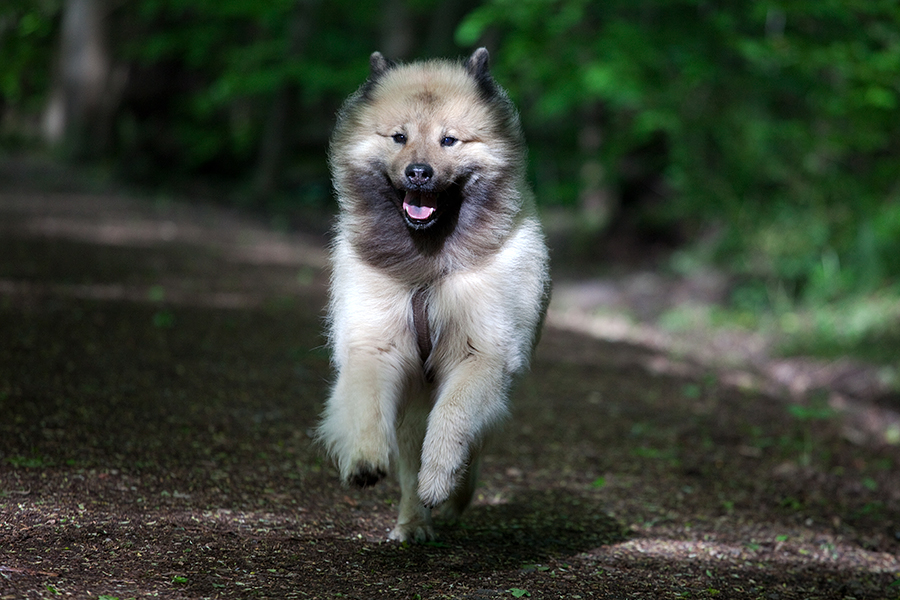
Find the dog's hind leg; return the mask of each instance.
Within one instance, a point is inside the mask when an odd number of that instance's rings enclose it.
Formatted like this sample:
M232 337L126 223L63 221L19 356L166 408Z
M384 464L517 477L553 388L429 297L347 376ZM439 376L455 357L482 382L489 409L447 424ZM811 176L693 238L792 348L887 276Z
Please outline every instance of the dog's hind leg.
M414 401L406 409L399 420L397 433L399 454L398 467L398 476L401 488L401 497L398 521L389 537L394 540L423 542L435 539L431 516L431 510L423 505L418 496L418 473L421 463L421 453L427 420L428 405Z

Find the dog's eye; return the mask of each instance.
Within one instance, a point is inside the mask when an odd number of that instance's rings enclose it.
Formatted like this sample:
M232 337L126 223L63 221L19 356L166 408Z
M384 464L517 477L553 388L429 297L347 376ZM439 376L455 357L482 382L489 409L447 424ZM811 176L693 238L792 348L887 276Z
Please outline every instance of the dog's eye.
M399 133L395 133L392 137L392 138L396 143L401 144L405 144L407 140L407 136L405 134Z
M448 147L452 146L456 144L458 140L455 138L450 136L446 136L441 139L440 145L441 143L441 146Z

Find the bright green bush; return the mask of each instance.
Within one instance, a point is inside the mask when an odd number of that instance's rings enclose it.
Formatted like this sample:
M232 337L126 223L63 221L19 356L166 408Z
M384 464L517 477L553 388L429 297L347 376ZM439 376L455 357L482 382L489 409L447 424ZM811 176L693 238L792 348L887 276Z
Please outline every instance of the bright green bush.
M470 14L458 31L458 41L468 45L488 33L499 39L497 72L510 86L527 113L525 122L540 122L536 138L557 148L555 166L538 166L536 173L556 173L556 181L576 178L584 156L573 149L585 114L602 114L604 143L599 151L615 187L632 160L655 141L657 165L672 194L655 212L669 219L694 223L697 231L715 228L718 256L740 274L786 289L794 297L829 297L853 289L882 285L900 277L900 117L900 5L890 1L822 1L705 3L691 0L532 0L491 0ZM560 185L555 196L573 202L572 191Z

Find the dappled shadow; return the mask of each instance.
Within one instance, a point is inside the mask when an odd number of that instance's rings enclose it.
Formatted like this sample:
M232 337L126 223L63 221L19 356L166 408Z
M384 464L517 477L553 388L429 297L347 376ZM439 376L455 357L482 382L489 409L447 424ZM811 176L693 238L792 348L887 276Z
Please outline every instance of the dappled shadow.
M63 227L56 231L31 231L23 219L18 228L0 221L0 294L27 304L37 299L58 296L92 300L232 308L258 307L273 297L323 297L326 274L322 269L322 249L310 250L299 244L292 247L274 234L242 237L238 232L216 232L214 227L192 236L154 239L152 243L135 242L126 235L112 242L103 238L103 228L90 222L80 235L68 235ZM3 206L0 197L0 220Z
M790 399L734 383L717 371L645 339L613 339L549 322L532 368L516 391L510 420L486 453L477 500L456 526L439 522L437 543L413 546L384 541L398 508L396 480L369 490L344 489L310 437L331 377L327 353L321 350L325 274L310 276L301 263L281 260L277 244L239 260L240 230L232 230L232 249L199 245L177 237L151 244L93 239L85 212L78 217L86 228L28 229L0 240L0 596L40 597L48 585L73 596L252 597L439 597L510 598L509 589L527 590L534 597L682 595L757 598L855 597L881 599L897 568L899 447L849 435L845 416L802 405L790 412ZM239 294L248 301L222 305L219 293Z
M603 545L621 541L630 536L629 529L605 513L601 500L597 496L577 495L564 488L519 490L506 503L474 506L466 513L458 531L449 530L446 536L448 540L488 548L496 548L513 557L533 560L548 556L573 555Z
M598 499L575 495L563 489L544 489L540 490L523 490L502 504L472 506L455 526L439 522L439 541L431 544L417 545L380 544L373 548L373 555L389 561L399 554L413 558L411 566L418 569L432 569L431 559L442 557L451 561L453 570L463 573L477 573L503 569L519 569L526 565L535 565L550 559L571 557L607 544L620 542L630 537L627 528L605 513Z

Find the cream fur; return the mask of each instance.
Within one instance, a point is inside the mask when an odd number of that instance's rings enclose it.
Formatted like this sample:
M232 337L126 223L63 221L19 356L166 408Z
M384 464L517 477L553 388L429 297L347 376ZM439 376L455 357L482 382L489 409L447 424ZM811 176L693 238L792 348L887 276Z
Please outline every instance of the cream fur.
M466 507L474 489L474 475L468 466L477 460L481 442L487 433L506 416L510 378L527 368L544 293L546 253L537 223L527 219L493 259L478 269L456 272L432 284L429 307L429 321L436 343L426 366L434 370L437 384L425 383L412 328L411 299L414 289L357 260L347 240L339 239L335 247L331 311L334 358L338 376L320 428L320 436L337 462L343 481L349 481L360 466L371 466L388 473L396 461L402 490L399 521L390 538L425 540L434 538L429 509L447 501L459 485L464 489L463 498L454 497L448 512L454 517Z
M511 218L480 236L491 241L477 255L459 247L453 254L431 260L429 268L400 272L371 263L361 253L365 251L363 202L350 194L345 171L376 156L386 156L401 168L410 159L396 156L397 144L388 137L409 105L402 100L423 87L451 98L451 118L433 114L420 118L421 125L404 120L410 143L401 149L451 173L462 164L479 164L482 171L472 177L488 176L509 163L506 146L479 138L496 126L477 99L477 90L463 68L447 63L432 63L424 67L389 71L379 93L386 97L344 117L354 121L336 133L332 156L342 213L332 253L333 271L329 310L330 338L337 377L317 434L335 461L344 482L368 485L392 471L398 474L402 492L399 517L390 539L423 541L435 538L430 509L442 505L446 515L454 519L469 504L475 489L481 446L486 435L506 417L509 392L514 377L527 368L545 306L548 286L547 252L529 192L519 176L517 186L502 189ZM412 314L412 295L423 286L427 291L426 305L433 348L424 366L420 360ZM460 136L459 148L424 147L417 139L438 140L451 129ZM522 158L516 155L512 170L517 170Z

